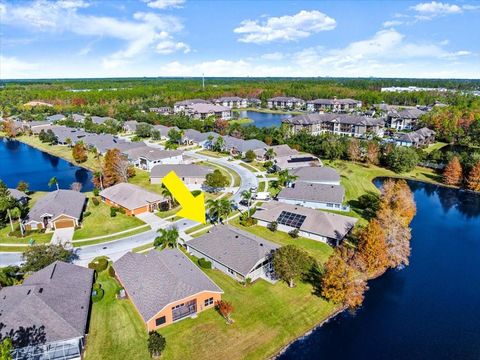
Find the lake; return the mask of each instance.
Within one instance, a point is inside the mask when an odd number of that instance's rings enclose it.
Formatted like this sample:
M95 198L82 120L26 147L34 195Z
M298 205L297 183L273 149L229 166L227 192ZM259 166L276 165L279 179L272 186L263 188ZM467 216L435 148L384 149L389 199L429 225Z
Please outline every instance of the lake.
M417 182L409 182L417 204L417 214L412 223L412 250L409 266L402 270L390 270L383 276L371 282L363 305L354 315L345 312L292 345L279 358L283 360L296 359L409 359L449 359L480 360L480 196Z
M89 191L93 190L92 177L92 173L85 169L74 165L60 158L38 150L21 142L17 141L0 138L0 178L9 188L16 187L20 180L26 181L29 185L30 190L37 191L48 191L56 189L56 186L49 188L48 183L52 177L56 177L59 183L59 187L63 189L69 189L72 182L78 182L82 184L82 191Z
M289 114L282 114L266 113L254 111L244 110L238 112L240 118L249 118L253 120L253 123L247 124L248 125L252 124L258 127L262 127L281 126L281 120L286 118L293 117Z

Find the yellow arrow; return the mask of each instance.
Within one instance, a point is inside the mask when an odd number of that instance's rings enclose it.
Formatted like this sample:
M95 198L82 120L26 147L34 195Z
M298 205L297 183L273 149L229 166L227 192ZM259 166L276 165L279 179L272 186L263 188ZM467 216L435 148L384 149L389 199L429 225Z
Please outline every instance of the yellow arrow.
M204 192L200 193L198 196L194 197L186 186L173 170L164 177L162 182L167 188L175 199L179 202L182 208L176 215L205 224L206 223L205 212Z

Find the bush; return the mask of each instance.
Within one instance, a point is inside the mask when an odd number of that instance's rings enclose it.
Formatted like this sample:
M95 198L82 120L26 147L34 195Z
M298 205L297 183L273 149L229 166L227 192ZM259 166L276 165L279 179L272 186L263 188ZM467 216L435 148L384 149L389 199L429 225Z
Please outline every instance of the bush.
M99 196L99 192L100 192L98 188L94 188L93 191L93 195L96 196L94 197Z
M267 227L270 231L274 232L276 231L278 227L278 223L275 221L272 222L267 225Z
M96 197L93 197L92 199L92 203L96 206L98 206L100 202L99 201Z
M103 299L104 295L104 291L99 283L94 283L93 287L92 296L92 301L94 302L98 302Z
M197 260L200 267L207 269L211 269L212 267L212 266L211 262L205 259L205 258L201 258Z
M166 341L164 337L162 335L155 331L151 331L148 338L147 347L151 357L155 357L156 358L160 357L166 346Z
M84 212L83 216L84 218L89 216L90 214L91 216L91 212L89 211L85 211L87 212Z
M107 269L108 265L108 260L104 258L100 258L94 260L88 264L88 268L92 269L98 272L101 272Z
M291 230L288 234L293 238L298 238L299 236L299 231L298 229L295 229Z
M108 269L108 273L110 277L114 278L116 275L114 268L111 265Z
M125 214L126 212L124 208L116 208L116 211L122 214Z
M195 197L201 194L201 190L195 190L191 191L191 194Z
M117 213L117 209L113 207L111 207L110 210L110 217L116 217Z

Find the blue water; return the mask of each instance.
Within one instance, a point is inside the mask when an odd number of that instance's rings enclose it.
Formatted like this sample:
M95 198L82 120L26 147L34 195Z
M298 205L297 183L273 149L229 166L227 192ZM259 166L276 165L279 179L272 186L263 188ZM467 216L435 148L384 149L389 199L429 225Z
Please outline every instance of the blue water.
M56 177L59 183L59 187L63 189L69 189L72 182L80 182L82 185L82 191L89 191L93 190L92 177L92 173L85 169L74 165L62 159L40 151L34 148L20 142L0 138L0 179L10 187L16 187L20 180L26 181L29 185L30 190L35 191L47 191L56 189L55 184L52 188L48 187L48 182L52 177Z
M281 126L281 120L287 118L291 117L293 115L285 114L279 114L265 113L253 111L239 111L239 118L249 118L253 120L252 124L258 127L262 127Z
M409 182L417 204L417 214L412 223L412 252L409 266L402 270L391 270L378 279L370 282L363 307L354 314L344 313L315 331L309 336L293 344L279 359L366 359L370 360L381 359L441 359L480 360L480 196L416 182Z

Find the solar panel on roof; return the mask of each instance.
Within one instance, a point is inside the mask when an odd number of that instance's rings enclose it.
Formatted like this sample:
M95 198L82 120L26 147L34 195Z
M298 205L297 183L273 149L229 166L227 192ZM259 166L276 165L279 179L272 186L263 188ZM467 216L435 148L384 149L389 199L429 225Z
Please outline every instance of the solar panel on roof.
M303 215L297 214L286 211L282 211L278 218L277 219L277 223L288 226L297 228L298 230L302 225L307 216Z

